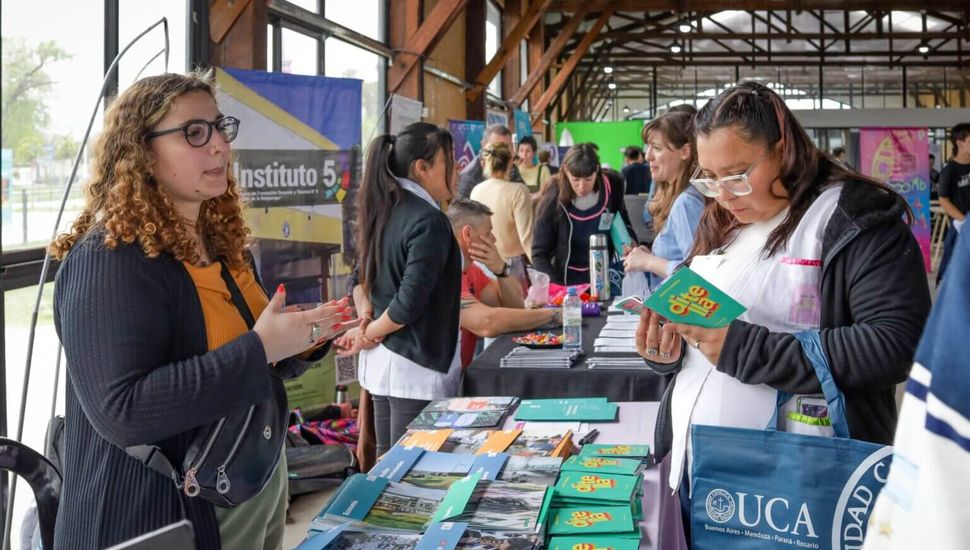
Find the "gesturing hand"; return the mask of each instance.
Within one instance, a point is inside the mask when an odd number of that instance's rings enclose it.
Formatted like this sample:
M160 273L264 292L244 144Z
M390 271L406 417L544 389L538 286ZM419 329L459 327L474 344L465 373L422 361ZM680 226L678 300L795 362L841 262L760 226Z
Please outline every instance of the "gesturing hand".
M346 299L326 303L312 309L304 311L284 312L285 296L285 288L281 284L257 320L253 329L262 342L268 363L273 363L298 354L326 341L356 325L360 321L353 318Z

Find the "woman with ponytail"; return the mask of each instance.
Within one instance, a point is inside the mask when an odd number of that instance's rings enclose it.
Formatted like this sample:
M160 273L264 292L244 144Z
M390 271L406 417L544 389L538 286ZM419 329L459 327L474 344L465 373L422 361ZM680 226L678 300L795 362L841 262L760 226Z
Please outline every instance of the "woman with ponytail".
M369 305L375 319L366 319L346 336L354 339L353 352L360 348L360 383L373 398L377 456L384 454L404 433L407 426L432 399L456 396L461 369L458 345L462 258L447 217L437 204L454 199L457 183L451 135L447 130L428 123L414 123L397 135L384 135L374 139L367 150L364 178L358 197L357 239L360 285L354 294Z
M636 339L638 351L654 369L678 373L663 400L658 428L657 457L670 453L670 488L680 488L690 470L689 426L699 424L764 429L774 413L778 391L803 397L788 400L794 414L780 415L780 428L795 431L817 429L825 436L826 402L813 397L822 391L810 359L793 333L816 331L836 384L843 393L852 438L885 444L892 442L896 421L895 386L905 380L931 303L921 253L907 223L912 218L904 199L887 186L849 170L818 150L780 96L762 84L746 81L719 94L694 117L698 166L690 182L709 199L687 265L748 308L726 328L709 329L662 321L655 312L642 316Z

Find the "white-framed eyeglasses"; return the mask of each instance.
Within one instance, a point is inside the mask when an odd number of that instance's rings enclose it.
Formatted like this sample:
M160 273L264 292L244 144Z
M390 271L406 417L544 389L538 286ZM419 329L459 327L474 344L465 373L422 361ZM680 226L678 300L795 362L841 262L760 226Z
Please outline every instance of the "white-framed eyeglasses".
M700 178L701 167L697 167L689 181L699 192L708 197L714 198L720 195L721 188L736 196L744 196L750 194L753 190L749 180L749 176L768 152L767 148L749 167L744 173L736 175L727 176L720 178Z

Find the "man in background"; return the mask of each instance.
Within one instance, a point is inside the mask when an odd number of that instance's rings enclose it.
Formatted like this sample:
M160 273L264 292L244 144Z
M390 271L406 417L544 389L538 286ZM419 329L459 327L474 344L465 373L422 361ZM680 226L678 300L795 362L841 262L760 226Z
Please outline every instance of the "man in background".
M459 198L466 199L470 196L471 190L485 179L479 153L471 161L460 173L459 178L458 194ZM512 133L507 127L500 124L494 124L487 127L484 133L480 151L486 149L493 143L503 142L513 151ZM507 178L510 181L522 183L522 178L517 168L513 166Z
M970 210L970 123L960 123L952 128L950 138L954 147L955 155L953 159L944 166L940 173L939 180L939 195L940 205L952 221L948 228L944 242L944 250L937 277L937 285L942 281L954 247L958 233L962 230L967 214Z
M621 171L625 184L625 190L626 194L648 194L652 183L649 168L644 162L644 158L642 148L635 146L628 146L624 151L624 159L625 165Z

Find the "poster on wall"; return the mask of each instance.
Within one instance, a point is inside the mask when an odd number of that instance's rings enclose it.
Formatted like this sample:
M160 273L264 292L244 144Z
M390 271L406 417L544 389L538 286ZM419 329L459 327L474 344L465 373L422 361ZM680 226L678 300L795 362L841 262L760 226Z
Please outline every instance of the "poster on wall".
M484 136L485 123L481 121L457 120L448 120L448 127L453 137L455 158L459 171L465 168L474 158L478 153L481 146L481 142Z
M349 267L346 258L355 255L353 222L356 216L354 205L361 174L361 80L228 69L217 69L220 110L241 120L239 134L232 145L234 155L232 171L247 209L243 212L254 239L253 253L264 287L271 292L281 283L286 285L287 304L320 302L345 295ZM291 406L312 409L328 404L333 396L334 358L327 357L298 379L286 382Z
M392 94L390 110L390 133L396 135L409 125L421 121L423 109L423 103L419 101L396 94Z
M530 116L527 111L517 109L513 111L516 139L518 141L524 137L533 135L532 126Z
M486 112L486 126L490 126L497 124L501 125L509 129L509 118L507 113L498 110L488 109Z
M860 171L864 174L886 182L905 198L913 211L914 222L911 228L922 251L926 270L930 271L930 251L931 229L930 220L929 151L927 130L922 128L866 128L860 130Z

